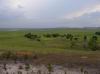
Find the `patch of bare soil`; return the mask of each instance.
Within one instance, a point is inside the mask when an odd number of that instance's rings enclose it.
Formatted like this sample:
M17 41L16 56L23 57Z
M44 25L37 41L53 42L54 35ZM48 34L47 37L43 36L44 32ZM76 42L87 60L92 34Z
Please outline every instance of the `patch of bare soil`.
M37 59L33 59L32 63L33 62L35 64L63 64L61 65L69 64L78 65L87 66L85 65L92 66L100 66L100 54L88 54L84 55L78 54L63 54L59 53L61 54L50 54L40 55L36 56L39 57Z

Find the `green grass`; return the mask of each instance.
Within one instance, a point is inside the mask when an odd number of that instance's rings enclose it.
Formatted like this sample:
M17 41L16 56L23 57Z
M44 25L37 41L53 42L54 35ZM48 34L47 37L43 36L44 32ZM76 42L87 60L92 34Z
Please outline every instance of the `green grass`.
M24 30L20 31L22 30L18 31L0 31L0 50L3 51L9 50L14 51L30 51L38 53L55 53L68 52L72 52L70 51L77 52L87 52L88 49L86 49L82 48L82 40L84 35L87 35L89 39L92 35L93 35L95 31L98 31L96 30L92 30L76 29L46 29L48 30L44 29L39 29L37 30ZM70 41L63 38L46 38L42 37L41 40L41 42L31 40L24 37L24 33L25 34L29 32L32 32L34 34L40 35L42 36L43 34L52 33L57 33L61 34L70 33L74 35L74 36L78 36L80 38L78 42L76 42L80 45L73 48L70 48ZM100 36L98 42L99 44L100 42Z

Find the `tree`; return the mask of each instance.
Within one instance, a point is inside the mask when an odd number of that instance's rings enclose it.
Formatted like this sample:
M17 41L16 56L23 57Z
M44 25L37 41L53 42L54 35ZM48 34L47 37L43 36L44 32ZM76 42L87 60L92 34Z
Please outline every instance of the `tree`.
M97 38L98 40L97 36L92 36L92 37L89 41L89 47L92 51L96 51L97 49Z
M95 35L100 35L100 32L95 32Z
M72 38L71 41L71 47L75 46L77 41L75 38Z
M86 48L87 48L88 44L87 36L85 35L83 39L83 47Z
M40 42L42 40L40 38L42 37L35 34L27 33L29 34L26 34L23 36L32 40L35 40Z
M24 35L24 37L31 38L32 34L30 33L28 33Z
M73 35L70 35L70 41L72 41L74 37Z
M44 34L43 36L48 38L52 37L51 34Z
M67 34L66 37L68 39L69 39L73 36L71 34Z
M57 33L55 33L51 35L53 36L51 37L55 37L54 38L61 36Z
M71 47L75 46L75 44L76 40L75 40L73 35L70 35L70 39L69 37L71 43Z

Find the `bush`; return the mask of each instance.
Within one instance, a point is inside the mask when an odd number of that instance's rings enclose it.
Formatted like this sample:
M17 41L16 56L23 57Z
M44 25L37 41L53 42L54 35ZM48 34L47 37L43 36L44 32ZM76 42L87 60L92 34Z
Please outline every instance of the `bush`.
M1 56L3 59L8 59L12 58L14 54L10 51L6 51L2 53Z
M48 63L47 68L49 72L53 72L53 68L51 64L49 64Z
M25 33L24 37L31 38L32 34L30 33L26 34Z
M50 34L44 34L43 36L49 38L53 36Z
M88 44L90 49L93 51L96 51L98 46L97 47L98 43L97 45L97 38L98 40L97 36L92 36L92 38L90 39Z
M40 41L40 39L41 37L37 35L34 34L34 35L30 33L26 34L23 36L32 40Z
M100 32L95 32L96 35L100 35Z
M57 33L54 33L53 35L52 33L52 37L55 37L53 38L58 37L61 36Z

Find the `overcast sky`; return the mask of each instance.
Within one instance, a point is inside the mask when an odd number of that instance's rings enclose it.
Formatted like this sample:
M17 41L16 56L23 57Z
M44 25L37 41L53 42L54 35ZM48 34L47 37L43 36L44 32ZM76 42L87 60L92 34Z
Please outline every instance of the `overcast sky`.
M32 28L37 28L60 27L100 27L100 0L0 0L0 28L12 28L16 27L17 28L27 28L25 27Z

